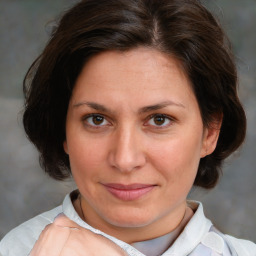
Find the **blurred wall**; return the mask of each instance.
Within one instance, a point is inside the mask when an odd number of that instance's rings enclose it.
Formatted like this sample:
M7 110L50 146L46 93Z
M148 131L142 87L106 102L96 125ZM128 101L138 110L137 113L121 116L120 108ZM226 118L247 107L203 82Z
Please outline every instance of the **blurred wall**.
M24 221L39 213L50 209L60 204L65 194L75 187L72 181L62 182L57 182L47 177L38 165L38 155L33 146L28 142L23 131L21 119L21 113L23 101L22 90L22 81L25 73L32 62L39 54L45 45L55 17L77 1L75 0L21 0L0 0L0 133L0 239L8 231ZM246 142L241 150L228 160L224 167L224 175L218 186L210 192L199 189L193 189L190 197L204 202L206 213L223 232L256 241L256 169L255 165L256 151L256 62L256 2L252 0L210 0L205 2L221 20L232 41L237 59L240 76L240 95L246 110L248 121L248 133Z

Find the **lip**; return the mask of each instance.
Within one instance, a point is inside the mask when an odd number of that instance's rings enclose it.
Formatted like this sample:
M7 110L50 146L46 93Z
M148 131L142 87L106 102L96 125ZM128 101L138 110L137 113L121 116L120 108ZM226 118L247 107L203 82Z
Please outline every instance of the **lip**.
M131 201L140 199L142 197L148 193L153 189L155 188L155 185L149 184L137 184L139 183L133 184L128 184L128 185L113 183L108 183L106 184L102 184L106 189L109 192L115 197L121 200L126 201Z

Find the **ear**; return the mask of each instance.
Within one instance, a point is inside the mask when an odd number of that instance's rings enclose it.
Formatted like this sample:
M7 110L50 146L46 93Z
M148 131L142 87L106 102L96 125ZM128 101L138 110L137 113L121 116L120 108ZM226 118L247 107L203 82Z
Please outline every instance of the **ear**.
M66 154L69 154L68 147L66 139L63 143L63 147Z
M208 127L205 127L204 130L202 145L201 152L201 158L211 154L215 150L219 136L222 122L222 116L218 118L217 118L208 125Z

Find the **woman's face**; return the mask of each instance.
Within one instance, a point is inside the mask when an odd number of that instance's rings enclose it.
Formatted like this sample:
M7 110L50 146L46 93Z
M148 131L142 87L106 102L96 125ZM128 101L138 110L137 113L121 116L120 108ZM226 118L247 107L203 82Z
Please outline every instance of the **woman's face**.
M66 140L64 144L65 151L69 156L73 176L82 196L82 204L86 221L93 226L109 233L111 229L121 229L130 228L154 230L169 228L178 224L183 217L186 205L186 198L193 184L197 171L200 159L214 150L217 137L217 131L211 131L203 127L198 104L189 81L176 60L155 50L143 48L139 48L125 52L110 51L102 53L92 58L83 68L76 82L68 109L66 124Z

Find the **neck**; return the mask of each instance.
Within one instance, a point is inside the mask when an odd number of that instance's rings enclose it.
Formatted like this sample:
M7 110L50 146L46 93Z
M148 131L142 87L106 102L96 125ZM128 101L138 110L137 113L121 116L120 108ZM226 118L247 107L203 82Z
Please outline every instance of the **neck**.
M193 210L188 207L187 207L185 215L182 221L181 222L175 230L165 235L153 239L134 243L131 245L144 254L150 256L158 255L162 255L174 242L178 237L183 230L187 223L193 215Z

